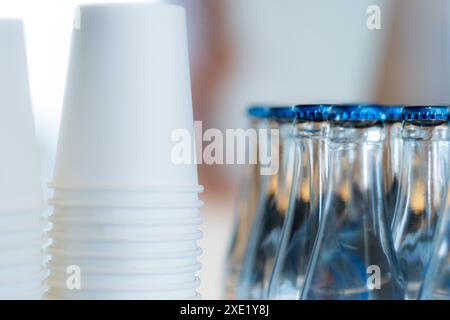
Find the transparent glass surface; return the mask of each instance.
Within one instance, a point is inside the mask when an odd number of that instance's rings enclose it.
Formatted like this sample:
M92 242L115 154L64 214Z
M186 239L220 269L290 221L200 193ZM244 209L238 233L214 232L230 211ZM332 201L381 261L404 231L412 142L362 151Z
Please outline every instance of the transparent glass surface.
M331 124L329 139L330 162L329 167L329 183L325 193L323 217L308 269L301 299L325 300L329 299L344 300L348 299L357 300L404 299L403 282L394 253L391 235L385 217L384 187L382 167L382 145L385 131L377 121L338 121Z
M424 125L420 122L403 122L403 166L394 221L392 227L394 246L400 267L406 281L406 299L417 299L419 291L424 279L426 268L431 258L433 239L434 241L437 222L441 213L447 187L449 149L448 134L448 126L439 122L429 122Z
M279 247L277 251L276 260L269 287L269 299L299 299L301 292L308 264L319 226L319 222L321 214L324 187L326 182L327 160L327 144L326 139L329 125L325 122L303 122L296 125L296 149L297 166L294 177L288 214L283 227L282 236Z
M388 225L391 225L393 220L399 185L399 181L402 165L401 167L403 156L403 143L401 131L403 127L399 121L394 123L389 123L385 125L385 129L386 135L384 144L383 159L386 207L386 217Z
M264 177L260 175L259 164L250 164L245 167L244 174L241 185L235 213L232 235L225 263L224 282L224 298L230 300L236 299L236 287L238 282L241 266L250 232L256 213L258 205L258 201L262 184L265 184ZM251 127L255 129L267 129L267 120L253 119ZM257 143L255 140L255 145L249 147L249 152L258 152Z
M425 300L450 300L450 196L447 192L446 203L438 227L436 239L433 246L432 253L432 257L426 272L426 274L419 298Z
M267 297L267 290L275 259L276 251L279 246L282 228L287 212L289 199L293 177L293 171L296 166L295 151L295 146L293 132L293 123L284 123L280 124L272 123L271 128L280 128L279 143L279 147L275 149L279 151L279 162L278 171L274 174L260 178L263 180L259 203L256 214L250 233L246 247L243 262L241 266L240 274L237 289L237 299L263 299Z

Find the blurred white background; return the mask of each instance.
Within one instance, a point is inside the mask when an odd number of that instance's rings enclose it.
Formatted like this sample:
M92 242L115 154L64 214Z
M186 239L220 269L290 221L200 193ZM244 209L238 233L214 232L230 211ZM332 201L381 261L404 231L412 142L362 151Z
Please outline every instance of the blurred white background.
M245 126L244 110L249 103L262 103L290 104L318 101L358 102L376 100L387 103L450 103L450 1L446 0L246 0L172 0L187 7L195 115L197 120L204 120L206 127L233 128ZM20 0L0 0L0 17L18 17L24 20L28 53L30 84L40 150L44 184L51 180L62 103L74 8L76 4L90 2L124 2L128 1ZM204 214L203 267L201 292L204 298L219 298L221 269L233 213L233 203L238 181L235 177L239 168L225 168L215 167L200 169L201 183L206 185ZM381 30L368 30L366 8L373 3L381 8Z

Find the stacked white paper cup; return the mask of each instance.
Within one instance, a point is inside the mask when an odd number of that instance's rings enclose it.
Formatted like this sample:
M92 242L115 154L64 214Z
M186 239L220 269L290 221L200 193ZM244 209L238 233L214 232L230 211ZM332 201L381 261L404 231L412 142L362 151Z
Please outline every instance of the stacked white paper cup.
M107 5L86 5L79 8L72 37L71 54L53 184L54 196L51 200L54 210L51 220L54 226L50 233L53 243L49 250L51 256L48 298L57 299L196 299L199 280L196 275L200 268L197 258L201 252L197 242L201 236L198 226L201 222L197 209L203 204L197 198L202 189L198 184L196 164L177 164L172 161L172 133L178 129L184 129L194 138L185 17L184 9L176 6L157 4L111 4Z
M44 247L46 243L44 232L46 228L46 222L44 216L45 207L43 198L34 125L30 99L25 49L22 22L18 20L6 20L0 19L0 147L2 151L1 157L0 182L0 299L41 299L45 291L44 281L46 276Z

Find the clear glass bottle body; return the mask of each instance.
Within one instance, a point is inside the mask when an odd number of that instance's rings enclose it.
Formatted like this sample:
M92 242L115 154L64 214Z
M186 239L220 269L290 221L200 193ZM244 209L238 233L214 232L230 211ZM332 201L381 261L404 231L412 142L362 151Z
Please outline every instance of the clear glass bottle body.
M400 175L402 166L403 151L402 128L401 122L389 122L391 123L386 123L385 128L386 135L384 144L383 159L385 189L386 207L386 217L388 225L391 226L392 222L393 222L399 184Z
M407 299L417 299L425 276L425 270L431 258L432 244L435 237L436 226L440 215L447 190L448 163L449 155L448 126L442 121L433 121L425 124L419 121L404 121L403 126L403 165L394 220L392 226L394 245L400 267L405 279Z
M261 176L261 187L259 199L259 203L247 243L241 268L237 288L237 299L265 299L267 295L267 290L275 259L276 250L279 245L282 227L287 213L288 205L296 159L295 158L295 148L292 122L282 123L271 122L271 128L279 127L279 147L274 149L279 152L279 163L278 170L275 174L268 176Z
M258 205L261 187L264 183L263 178L260 174L260 168L257 160L257 164L247 164L244 170L244 176L240 188L235 214L231 239L226 257L224 275L224 298L228 300L232 300L236 299L236 289L239 277L241 266L249 236L255 217ZM256 130L268 128L267 119L251 119L251 128ZM258 148L256 140L255 145L250 147L249 152L256 152L258 155Z
M426 272L419 296L421 300L450 300L450 194L447 192L446 203L439 222L436 237L432 249L432 257Z
M296 152L297 166L295 171L288 213L284 223L280 245L277 251L274 269L270 281L268 299L284 299L295 300L300 298L302 288L307 268L318 230L322 207L323 192L326 182L327 168L327 144L328 122L301 122L296 125Z
M331 124L329 142L330 161L328 183L325 193L323 216L309 266L301 298L318 300L329 299L373 300L384 299L404 299L403 281L396 260L389 229L385 217L384 188L382 166L382 147L384 136L384 129L379 121L339 121Z

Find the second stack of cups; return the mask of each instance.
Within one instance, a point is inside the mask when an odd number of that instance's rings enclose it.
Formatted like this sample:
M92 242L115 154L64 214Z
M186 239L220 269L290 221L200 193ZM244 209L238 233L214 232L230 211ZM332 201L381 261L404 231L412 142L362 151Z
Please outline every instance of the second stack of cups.
M193 137L193 125L185 15L181 7L159 4L111 4L80 6L72 37L70 61L54 177L51 186L55 192L50 202L53 206L50 255L49 299L196 299L199 280L196 275L200 268L197 258L201 252L196 242L201 238L198 193L203 189L198 185L195 161L178 164L172 138L180 133Z
M43 196L34 123L29 89L24 36L22 21L16 20L0 19L0 148L1 152L0 163L1 167L0 172L0 300L9 299L26 299L41 300L46 290L45 283L47 272L45 267L46 257L44 248L47 243L45 232L47 228L47 222L43 215L46 210Z

